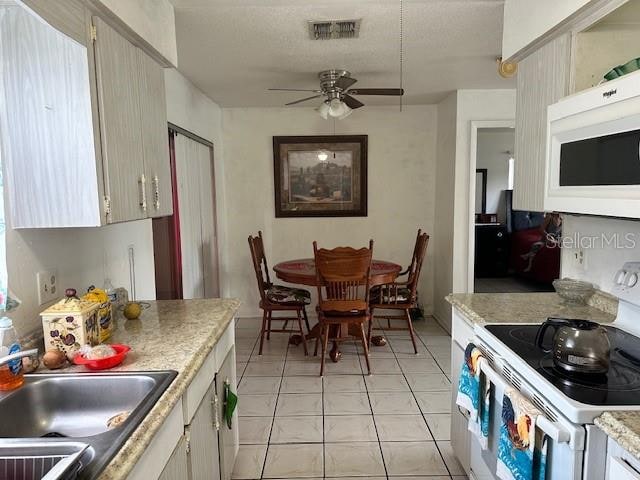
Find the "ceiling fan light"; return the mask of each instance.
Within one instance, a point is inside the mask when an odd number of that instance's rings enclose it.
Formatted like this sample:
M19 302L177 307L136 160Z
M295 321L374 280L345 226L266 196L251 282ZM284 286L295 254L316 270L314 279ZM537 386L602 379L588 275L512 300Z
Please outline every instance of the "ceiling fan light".
M348 113L349 107L345 103L338 99L333 99L330 103L329 115L333 117L339 118Z
M352 109L345 104L343 104L344 106L344 113L337 117L340 120L344 119L350 115L353 111L353 109Z
M328 119L330 112L330 107L327 102L323 102L316 110L323 119Z

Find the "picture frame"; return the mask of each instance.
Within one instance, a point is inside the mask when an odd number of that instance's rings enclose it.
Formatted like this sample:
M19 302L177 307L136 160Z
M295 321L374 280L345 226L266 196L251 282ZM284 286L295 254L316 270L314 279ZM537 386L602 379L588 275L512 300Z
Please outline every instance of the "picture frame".
M336 217L367 216L367 159L368 135L331 135L327 136L273 136L275 204L275 218L300 217Z

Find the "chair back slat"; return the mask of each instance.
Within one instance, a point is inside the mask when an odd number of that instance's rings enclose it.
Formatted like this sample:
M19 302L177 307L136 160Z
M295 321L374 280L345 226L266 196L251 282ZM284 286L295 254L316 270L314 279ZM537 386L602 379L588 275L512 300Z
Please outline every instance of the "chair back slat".
M337 301L360 300L368 301L373 244L371 240L368 248L355 249L350 247L339 247L332 249L319 249L314 241L314 254L316 269L316 277L320 304L324 301Z
M417 287L421 271L430 236L419 229L417 235L412 258L409 268L407 281L408 283L407 287L410 291L411 295L411 302L415 301L417 293Z
M272 285L270 280L268 266L264 248L264 245L261 231L259 231L257 237L249 236L248 241L250 248L251 256L260 294L263 301L266 301L266 292Z

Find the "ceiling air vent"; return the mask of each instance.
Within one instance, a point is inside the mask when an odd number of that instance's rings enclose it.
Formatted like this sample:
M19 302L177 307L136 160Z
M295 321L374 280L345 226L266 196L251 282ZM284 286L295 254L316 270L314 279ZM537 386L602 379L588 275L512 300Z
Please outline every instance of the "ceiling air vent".
M312 21L308 22L309 26L309 32L311 40L324 40L350 38L357 38L359 34L361 19L357 19L355 20L341 20L319 21Z

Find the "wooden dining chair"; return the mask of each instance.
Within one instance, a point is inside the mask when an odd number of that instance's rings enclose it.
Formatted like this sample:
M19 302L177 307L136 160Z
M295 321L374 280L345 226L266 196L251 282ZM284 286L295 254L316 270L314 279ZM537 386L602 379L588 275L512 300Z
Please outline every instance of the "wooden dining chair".
M320 376L324 375L325 359L329 340L336 342L347 340L350 328L355 332L355 336L361 339L366 359L368 373L371 373L368 345L364 325L370 319L369 302L370 277L373 243L371 239L368 248L354 249L350 247L340 247L332 249L318 249L317 242L313 242L316 271L316 280L319 301L318 306L318 318L320 325L320 336L316 339L315 354L317 354L318 342L322 340L322 350ZM330 330L337 332L330 339Z
M260 307L263 311L263 316L260 337L259 355L262 355L265 336L268 341L271 333L289 333L296 332L301 334L305 355L308 355L307 345L302 321L304 321L309 332L309 323L305 307L311 303L311 296L308 290L273 284L270 279L261 230L257 236L249 236L248 240L260 295ZM274 317L273 312L293 312L297 316L282 316ZM286 329L290 320L297 321L298 330ZM285 322L280 329L272 329L273 320Z
M415 335L410 314L410 310L417 307L417 286L429 239L429 235L419 229L418 232L410 265L405 271L401 272L399 276L407 275L406 281L396 281L392 283L377 286L372 289L370 303L371 319L369 323L367 339L370 346L373 327L374 313L376 309L402 311L402 315L383 315L387 320L387 327L381 326L374 329L379 330L408 330L411 338L415 353L418 353ZM407 321L407 327L396 327L391 325L392 319L402 319Z

